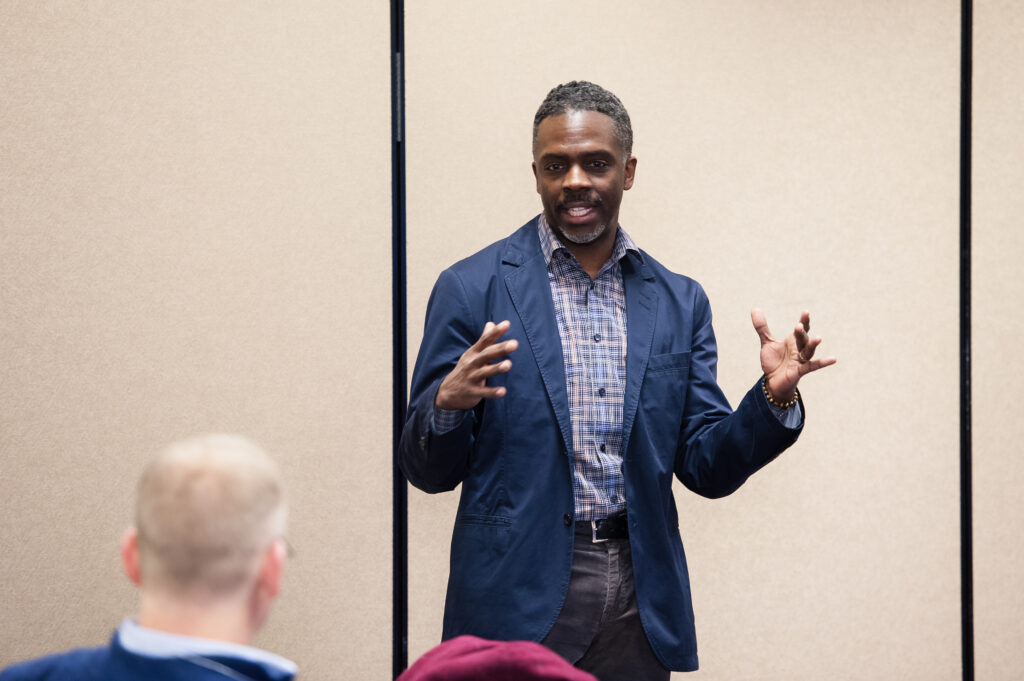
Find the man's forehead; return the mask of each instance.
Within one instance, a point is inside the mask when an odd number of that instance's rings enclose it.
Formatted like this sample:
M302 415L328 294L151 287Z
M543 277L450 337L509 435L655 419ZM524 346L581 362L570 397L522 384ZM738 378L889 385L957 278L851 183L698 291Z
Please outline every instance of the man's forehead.
M608 115L599 112L586 110L571 110L565 113L546 117L538 126L538 152L542 153L552 147L559 148L568 146L602 148L612 145L616 151L621 151L621 145L615 133L614 122Z

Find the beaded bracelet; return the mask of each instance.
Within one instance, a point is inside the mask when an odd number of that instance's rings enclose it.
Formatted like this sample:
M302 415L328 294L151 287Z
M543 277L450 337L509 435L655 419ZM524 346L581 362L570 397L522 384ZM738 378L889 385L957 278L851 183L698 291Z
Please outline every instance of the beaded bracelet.
M793 398L787 402L781 402L773 397L767 387L767 377L765 376L762 380L762 390L767 400L772 406L783 409L788 409L797 404L799 400L799 391L795 389L795 393Z

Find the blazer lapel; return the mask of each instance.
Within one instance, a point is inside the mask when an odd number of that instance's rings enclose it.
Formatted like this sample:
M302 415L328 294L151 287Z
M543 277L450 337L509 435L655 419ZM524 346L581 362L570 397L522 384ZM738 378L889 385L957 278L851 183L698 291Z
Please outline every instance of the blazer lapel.
M623 457L629 459L629 441L638 406L640 392L652 346L657 307L657 289L651 282L655 279L641 256L629 255L622 260L622 270L626 301L627 345L626 370L627 374L623 408Z
M540 249L535 220L529 223L511 240L503 256L503 265L508 271L504 278L509 295L525 331L528 342L535 358L567 452L572 448L572 433L561 345L549 283L546 262Z

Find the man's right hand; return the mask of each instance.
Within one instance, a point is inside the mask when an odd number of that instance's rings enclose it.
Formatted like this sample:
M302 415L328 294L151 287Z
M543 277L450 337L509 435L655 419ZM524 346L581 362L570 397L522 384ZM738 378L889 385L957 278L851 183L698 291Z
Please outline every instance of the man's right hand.
M506 393L505 387L487 387L487 378L510 371L512 364L509 359L499 360L515 350L518 346L518 340L512 339L498 343L501 337L510 327L510 322L506 320L499 323L487 322L479 339L463 353L454 369L443 379L438 389L435 400L435 407L448 410L465 410L472 409L483 399L503 397Z

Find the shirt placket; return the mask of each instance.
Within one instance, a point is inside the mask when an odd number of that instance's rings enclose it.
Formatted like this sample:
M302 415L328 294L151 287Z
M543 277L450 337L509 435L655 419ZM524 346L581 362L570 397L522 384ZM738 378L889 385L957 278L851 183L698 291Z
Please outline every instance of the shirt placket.
M621 460L618 433L621 424L622 376L616 363L615 348L621 346L623 339L618 338L622 331L617 328L615 317L615 301L612 288L615 271L610 265L598 275L591 290L589 310L590 327L588 336L584 340L591 349L590 365L594 371L595 392L593 399L597 409L593 415L590 443L593 460L593 471L598 491L595 512L598 517L605 517L619 510L623 501L619 493L619 486Z
M579 378L579 387L574 392L575 404L571 406L576 422L574 426L574 485L578 491L579 510L585 520L593 516L601 505L601 491L602 481L597 473L599 467L592 448L594 437L596 412L599 407L596 396L599 390L594 372L595 359L593 349L587 339L592 335L591 298L593 287L591 279L577 264L571 276L572 286L573 316L569 341L572 345L578 363L573 370Z

